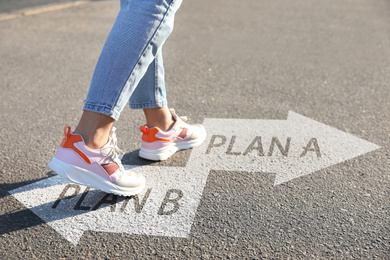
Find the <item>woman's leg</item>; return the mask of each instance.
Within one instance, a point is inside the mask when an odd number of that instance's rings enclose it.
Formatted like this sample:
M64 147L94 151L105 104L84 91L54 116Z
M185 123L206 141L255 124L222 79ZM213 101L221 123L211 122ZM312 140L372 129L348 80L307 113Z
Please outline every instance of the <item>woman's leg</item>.
M118 119L121 112L138 84L157 55L159 50L172 30L174 15L182 0L121 0L121 9L104 46L95 70L85 105L83 114L75 132L71 132L70 127L66 126L64 130L64 139L48 166L67 180L99 189L109 193L127 196L136 194L144 189L145 179L141 174L125 170L121 162L121 152L117 146L115 130L112 126L114 121Z
M173 29L174 16L181 3L181 0L157 0L149 1L127 0L128 1L121 0L121 9L104 46L93 76L87 99L84 106L84 112L76 129L76 133L80 133L90 146L97 147L104 144L104 140L108 140L109 130L114 121L118 119L121 112L148 70L160 53L161 58L161 47ZM142 91L143 85L139 85L140 91ZM163 106L167 104L161 103ZM90 123L91 119L94 123Z

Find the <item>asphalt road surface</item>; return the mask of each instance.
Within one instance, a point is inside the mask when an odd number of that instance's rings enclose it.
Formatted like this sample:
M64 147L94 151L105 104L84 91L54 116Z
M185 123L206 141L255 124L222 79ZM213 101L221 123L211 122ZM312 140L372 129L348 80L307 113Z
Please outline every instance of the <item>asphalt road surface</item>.
M16 12L25 9L36 8L40 8L47 5L52 5L68 3L72 2L76 2L78 0L15 0L0 0L0 12L3 13Z
M64 124L76 127L98 56L119 9L119 1L92 1L76 6L0 20L0 148L0 259L139 259L156 258L179 259L217 258L248 259L274 258L311 259L390 259L390 253L390 58L390 2L385 0L273 1L188 0L184 2L176 17L175 29L164 47L167 86L169 106L175 108L179 115L187 115L191 123L205 123L209 137L201 147L178 153L167 161L154 163L139 159L137 155L140 144L139 126L144 124L142 111L125 109L116 125L120 147L127 153L123 159L125 165L142 165L137 168L147 176L148 186L141 195L129 198L117 197L63 182L47 166L62 138ZM31 7L20 2L1 1L1 15Z

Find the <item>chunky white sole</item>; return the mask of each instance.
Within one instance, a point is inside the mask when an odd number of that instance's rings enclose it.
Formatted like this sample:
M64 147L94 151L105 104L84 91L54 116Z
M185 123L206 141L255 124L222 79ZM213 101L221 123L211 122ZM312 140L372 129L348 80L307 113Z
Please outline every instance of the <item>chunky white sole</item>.
M129 188L116 185L93 172L64 162L54 157L53 157L48 166L55 172L66 180L74 183L98 189L107 193L110 193L122 196L129 196L137 194L141 192L144 188L145 184L135 187Z
M139 152L139 156L142 158L154 161L160 161L165 160L172 156L175 152L182 150L190 149L194 147L198 146L203 143L206 138L206 132L204 132L204 135L197 139L188 141L184 141L173 143L165 147L160 149L152 150L145 149L141 147Z

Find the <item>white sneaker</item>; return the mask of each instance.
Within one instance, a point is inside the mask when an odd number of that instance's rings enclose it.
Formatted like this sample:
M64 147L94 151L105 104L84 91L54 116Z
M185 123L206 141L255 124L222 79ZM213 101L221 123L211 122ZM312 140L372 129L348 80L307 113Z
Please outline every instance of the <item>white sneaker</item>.
M206 131L203 125L190 125L186 123L188 117L178 117L173 109L171 109L172 118L175 121L171 129L165 132L157 127L151 128L149 129L146 125L139 127L142 133L142 142L139 155L142 158L155 161L166 160L176 152L180 150L189 149L198 146L203 143L206 138Z
M51 169L68 181L94 188L101 190L105 192L125 196L129 196L134 195L142 191L145 185L145 178L140 174L124 169L120 159L124 154L117 146L117 141L114 126L111 131L108 143L100 149L92 149L87 147L83 139L80 135L71 132L71 128L67 125L64 129L64 138L54 157L48 165Z

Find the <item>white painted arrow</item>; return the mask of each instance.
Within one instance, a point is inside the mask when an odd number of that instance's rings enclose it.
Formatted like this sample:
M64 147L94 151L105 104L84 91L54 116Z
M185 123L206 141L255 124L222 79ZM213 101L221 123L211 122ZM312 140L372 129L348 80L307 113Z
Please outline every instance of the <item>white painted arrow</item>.
M58 176L53 177L10 191L11 194L73 244L77 245L84 231L118 232L145 235L188 237L210 170L250 171L275 173L275 185L303 176L374 150L381 147L293 112L289 112L287 120L210 119L205 119L204 124L208 133L208 137L204 144L193 150L186 167L125 166L146 175L147 186L141 194L131 199L115 198L102 192L75 185L69 185Z
M207 179L208 172L201 169L190 170L180 167L155 167L147 166L137 167L133 166L133 170L144 174L147 179L147 186L144 191L135 198L115 197L115 202L113 196L93 189L89 191L86 186L70 185L59 176L54 176L26 186L10 191L12 195L74 245L77 245L84 231L93 231L161 236L187 237L189 233L204 186Z
M277 185L314 172L377 149L381 147L306 117L290 111L287 120L227 119L205 119L204 124L208 132L208 138L205 145L193 151L187 167L195 168L200 161L203 167L216 170L246 171L269 172L276 174L274 185Z

